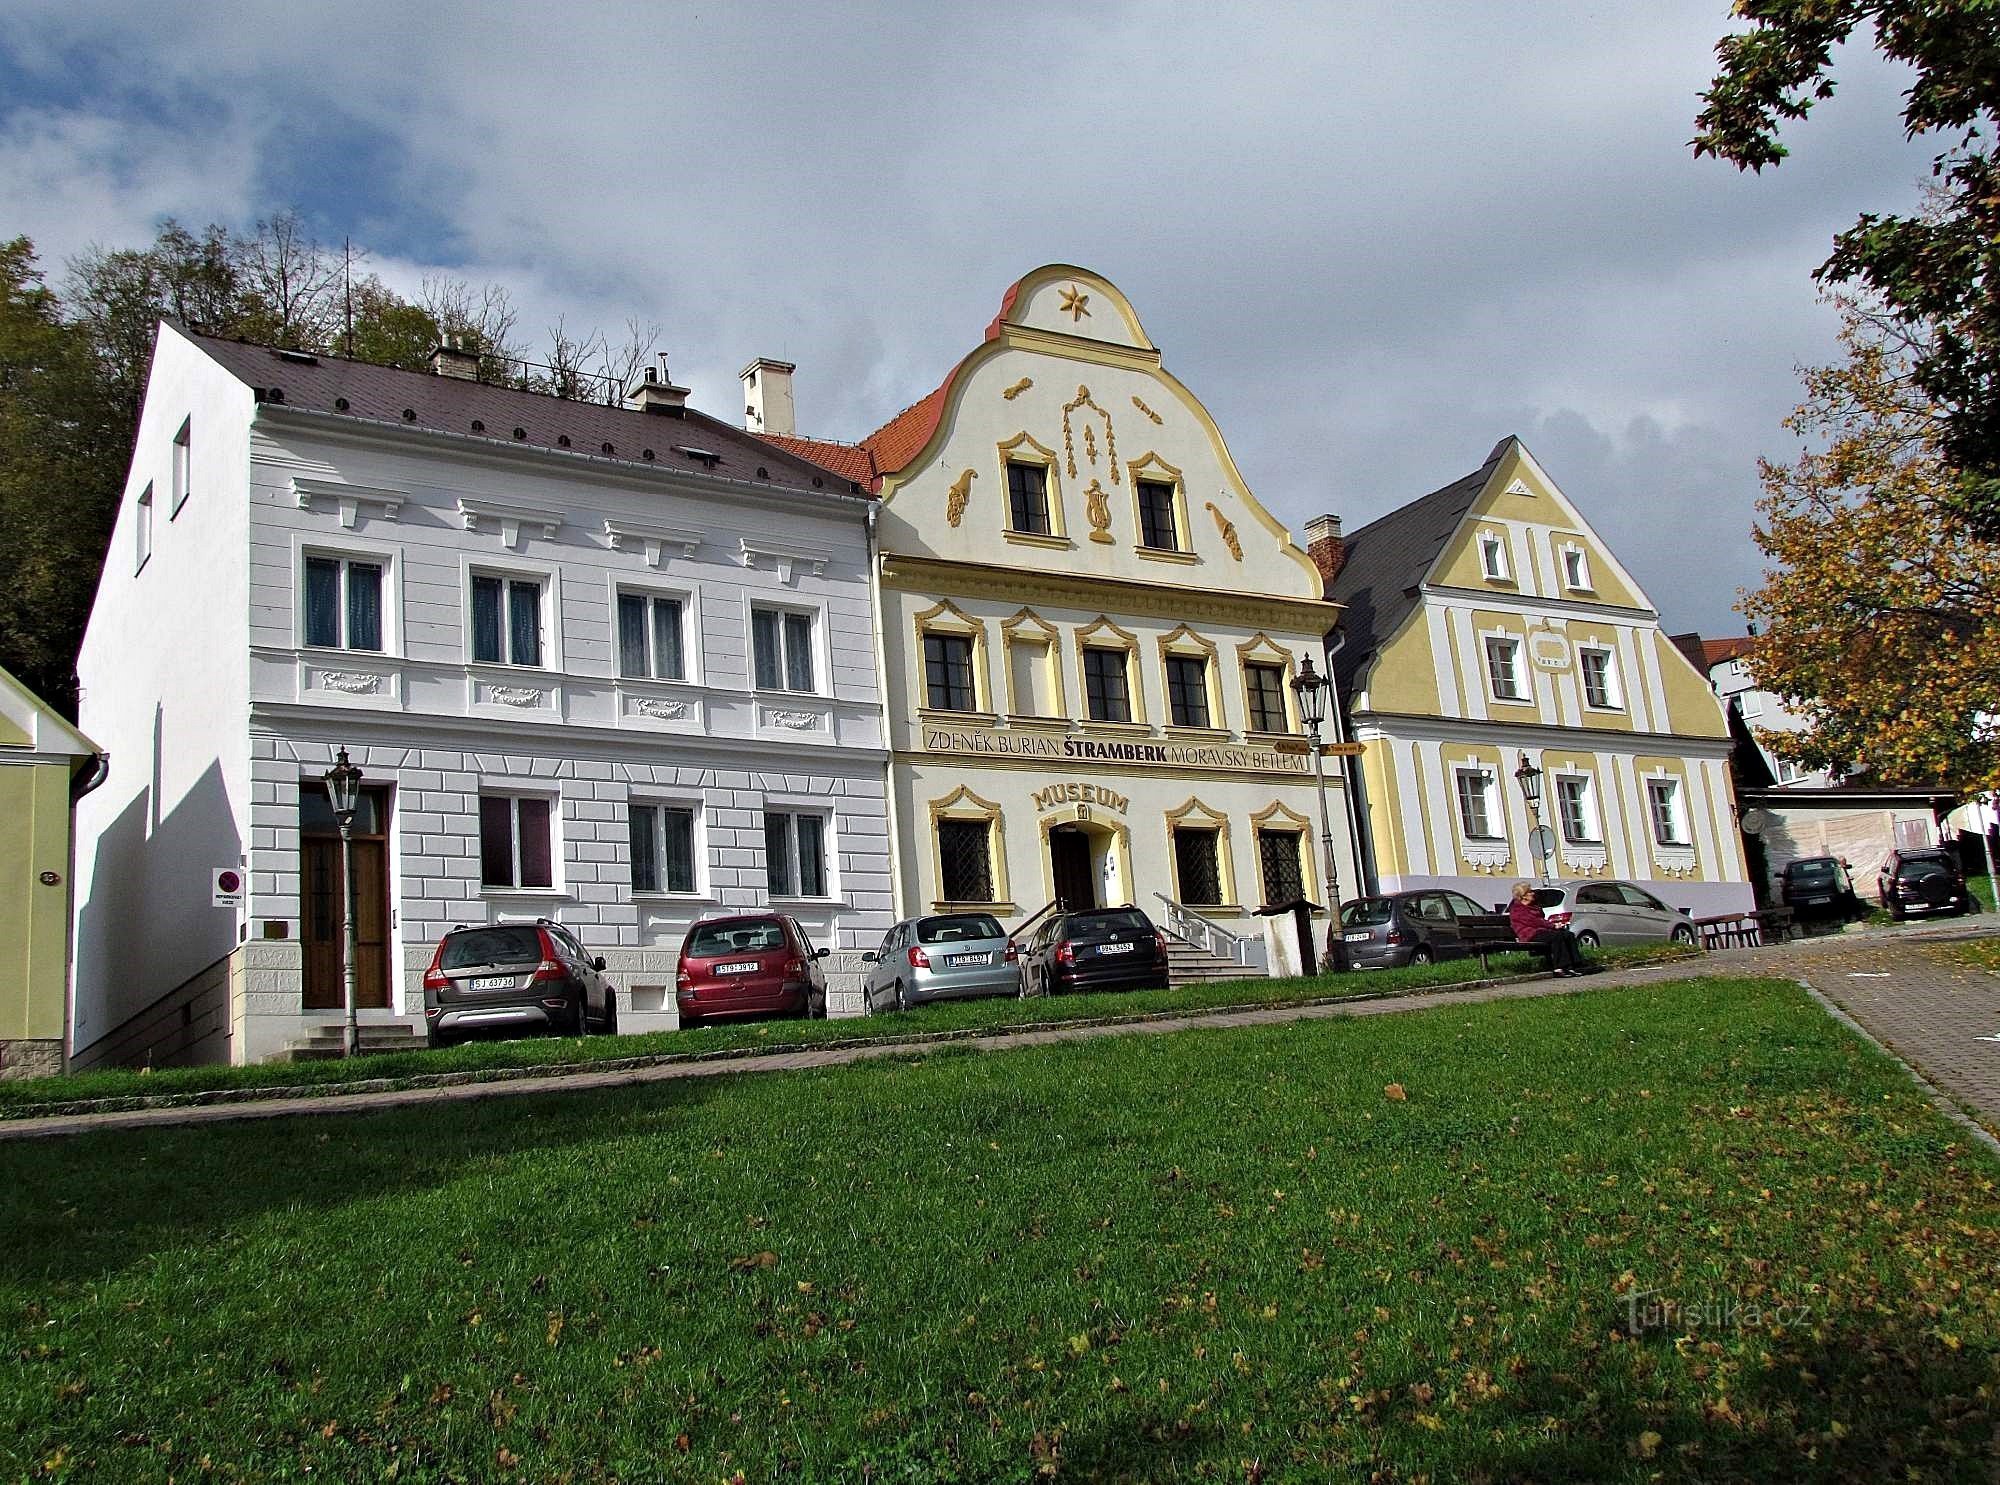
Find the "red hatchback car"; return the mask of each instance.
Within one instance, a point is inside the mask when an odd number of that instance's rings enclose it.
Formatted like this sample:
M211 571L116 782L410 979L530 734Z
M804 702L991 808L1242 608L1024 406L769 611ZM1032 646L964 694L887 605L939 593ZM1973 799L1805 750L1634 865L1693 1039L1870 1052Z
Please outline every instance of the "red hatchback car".
M677 1005L681 1026L688 1027L712 1019L768 1015L785 1015L818 1018L826 1015L826 984L821 962L829 951L814 948L800 924L790 915L765 913L702 920L689 929L680 953L677 977Z

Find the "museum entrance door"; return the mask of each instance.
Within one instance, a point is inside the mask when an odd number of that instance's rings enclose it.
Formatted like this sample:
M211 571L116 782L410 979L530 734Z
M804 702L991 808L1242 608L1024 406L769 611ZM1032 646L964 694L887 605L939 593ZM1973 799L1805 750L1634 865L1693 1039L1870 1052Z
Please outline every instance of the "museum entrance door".
M1061 911L1084 911L1098 907L1098 869L1094 860L1089 836L1082 827L1072 824L1052 826L1048 833L1048 846L1054 895Z

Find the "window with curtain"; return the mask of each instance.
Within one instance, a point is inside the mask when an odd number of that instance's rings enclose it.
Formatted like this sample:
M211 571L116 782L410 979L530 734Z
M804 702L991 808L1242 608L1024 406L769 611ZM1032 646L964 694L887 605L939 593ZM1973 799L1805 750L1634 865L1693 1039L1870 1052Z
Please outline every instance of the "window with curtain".
M697 880L694 844L694 810L690 807L633 803L628 808L632 885L633 892L695 893Z
M826 821L823 815L797 811L767 810L765 814L765 838L767 863L767 889L773 897L822 897L827 895L825 840Z
M1608 650L1585 648L1579 648L1577 654L1586 704L1595 708L1614 709L1620 705L1613 672L1613 658Z
M1682 800L1681 788L1678 780L1650 779L1646 786L1655 843L1665 846L1688 846L1690 842Z
M554 886L551 830L553 802L545 797L482 794L479 805L482 886L490 888L513 889L546 889Z
M1488 671L1493 697L1504 700L1525 700L1519 668L1519 641L1513 638L1489 637L1485 642Z
M1470 840L1490 840L1499 838L1493 822L1492 793L1494 776L1485 770L1462 768L1455 771L1456 790L1463 835Z
M309 555L305 560L304 607L304 644L311 646L380 652L383 648L382 609L383 566L379 561Z
M683 599L678 596L620 592L617 601L619 672L624 677L684 680Z
M815 617L809 612L756 608L752 610L753 680L758 689L811 692L815 691L814 631Z
M540 580L475 574L472 579L473 658L476 662L530 666L542 665L542 584Z

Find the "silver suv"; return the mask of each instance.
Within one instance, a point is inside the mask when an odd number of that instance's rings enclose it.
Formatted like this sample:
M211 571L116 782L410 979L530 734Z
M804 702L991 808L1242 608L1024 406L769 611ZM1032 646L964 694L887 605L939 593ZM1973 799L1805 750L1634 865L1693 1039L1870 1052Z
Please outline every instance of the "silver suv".
M475 1032L551 1032L561 1035L617 1032L616 990L603 976L604 960L590 953L564 926L544 919L535 922L453 927L441 940L423 979L427 1043L433 1047L445 1046Z

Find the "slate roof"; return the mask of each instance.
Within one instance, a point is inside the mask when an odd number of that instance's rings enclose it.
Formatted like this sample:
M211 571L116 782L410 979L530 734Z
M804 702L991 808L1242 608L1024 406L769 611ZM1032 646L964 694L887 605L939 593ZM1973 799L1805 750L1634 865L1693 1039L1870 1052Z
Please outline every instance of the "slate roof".
M1345 642L1333 658L1334 671L1344 691L1357 689L1357 678L1419 602L1421 584L1447 542L1457 530L1503 457L1518 441L1511 435L1500 440L1479 469L1391 512L1345 536L1345 562L1328 587L1326 598L1344 607L1340 628Z
M563 451L638 467L705 475L796 491L855 494L866 489L861 477L772 443L689 407L676 414L651 413L424 372L415 372L327 355L308 355L183 331L197 346L256 393L261 403L352 418L356 421L446 432L496 445Z

